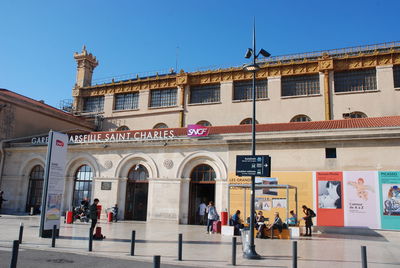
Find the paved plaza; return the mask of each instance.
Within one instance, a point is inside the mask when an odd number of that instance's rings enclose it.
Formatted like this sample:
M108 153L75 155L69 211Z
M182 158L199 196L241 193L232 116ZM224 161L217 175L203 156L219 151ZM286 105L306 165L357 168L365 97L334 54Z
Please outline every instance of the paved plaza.
M206 234L204 226L183 225L161 222L140 222L126 221L115 223L107 223L103 220L99 221L106 239L102 241L94 241L93 252L88 252L88 235L90 224L78 223L61 225L60 237L56 242L56 247L51 249L51 239L38 238L39 216L21 216L1 215L0 220L0 267L9 267L11 256L12 241L18 239L19 226L21 222L25 225L24 231L23 242L20 246L19 261L19 267L37 267L40 260L47 265L41 267L71 267L71 260L75 265L80 263L87 267L150 267L154 255L161 255L161 267L185 266L198 267L222 267L231 266L232 237L218 234ZM368 267L400 267L400 232L384 231L378 231L375 236L364 236L329 234L317 234L312 238L298 238L298 267L361 267L360 246L367 245L368 259ZM244 267L291 267L292 240L264 239L256 239L256 250L262 256L262 260L248 260L242 258L241 240L238 236L237 257L237 266ZM177 261L178 247L178 233L183 233L183 261ZM130 256L130 239L132 230L136 230L136 237L135 256Z

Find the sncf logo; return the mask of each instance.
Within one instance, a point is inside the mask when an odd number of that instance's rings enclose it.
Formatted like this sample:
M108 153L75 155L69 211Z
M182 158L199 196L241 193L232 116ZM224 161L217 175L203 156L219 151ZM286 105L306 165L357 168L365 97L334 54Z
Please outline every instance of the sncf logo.
M187 134L187 136L192 137L197 137L208 136L209 133L209 129L206 127L199 125L188 125Z
M56 140L56 146L60 146L63 147L64 146L64 142L60 140Z

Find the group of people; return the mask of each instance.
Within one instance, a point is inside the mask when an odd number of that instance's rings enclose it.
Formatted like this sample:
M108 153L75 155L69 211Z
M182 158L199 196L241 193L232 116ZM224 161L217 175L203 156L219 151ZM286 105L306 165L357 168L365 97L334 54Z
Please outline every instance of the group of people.
M273 230L278 229L280 233L285 226L297 226L298 222L297 216L292 209L290 212L291 217L287 219L287 223L284 223L280 217L278 212L274 212L274 221L266 225L265 221L269 220L265 218L262 211L259 211L255 217L255 227L257 230L257 238L269 238L264 233L269 233L273 234ZM315 212L311 209L304 205L303 204L302 208L305 215L302 219L305 221L306 232L303 236L312 236L312 232L311 228L313 224L312 218L316 216ZM231 225L234 226L235 234L238 234L239 230L244 228L244 224L240 217L241 212L238 209L235 214L231 218Z

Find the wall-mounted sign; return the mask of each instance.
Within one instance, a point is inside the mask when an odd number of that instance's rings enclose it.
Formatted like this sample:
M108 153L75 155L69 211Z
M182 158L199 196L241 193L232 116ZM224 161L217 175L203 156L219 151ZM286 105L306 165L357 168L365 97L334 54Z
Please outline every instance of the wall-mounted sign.
M115 142L138 141L143 141L166 140L170 140L176 137L175 130L149 130L147 131L137 131L115 132L95 132L87 134L79 134L69 135L68 140L69 144L98 143L107 142ZM36 137L32 138L31 143L35 145L42 145L47 144L48 140L48 136L44 137Z
M101 190L111 190L112 184L111 182L101 182Z
M194 125L188 125L187 132L187 136L190 137L203 137L208 136L209 132L209 128L205 127L205 126L193 124Z

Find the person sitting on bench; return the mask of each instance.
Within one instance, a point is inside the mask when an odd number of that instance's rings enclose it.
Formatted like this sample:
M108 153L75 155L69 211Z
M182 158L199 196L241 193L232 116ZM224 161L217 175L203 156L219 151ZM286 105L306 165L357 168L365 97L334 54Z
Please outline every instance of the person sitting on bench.
M278 229L281 234L283 227L283 223L280 217L278 212L276 212L274 213L275 217L274 222L266 227L267 229L267 231L271 231L271 238L273 238L273 235L274 229Z
M240 210L237 210L235 214L231 217L231 225L234 226L234 232L235 234L239 234L239 230L243 228L244 226L241 219L240 218Z
M298 222L297 221L297 216L292 209L290 212L291 217L287 219L287 224L290 226L296 226Z

